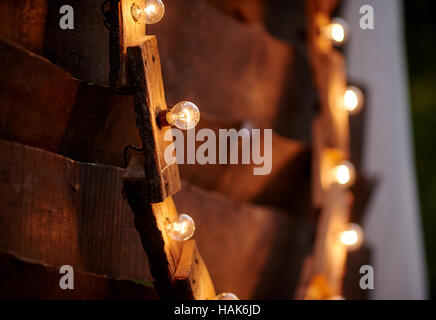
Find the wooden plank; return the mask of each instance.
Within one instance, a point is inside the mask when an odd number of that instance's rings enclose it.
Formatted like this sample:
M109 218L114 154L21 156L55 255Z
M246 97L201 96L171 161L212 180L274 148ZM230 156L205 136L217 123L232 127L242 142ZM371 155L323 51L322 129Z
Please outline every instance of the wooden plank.
M51 267L25 259L21 259L9 253L0 250L0 299L5 300L82 300L140 300L144 299L151 300L157 300L158 296L152 287L143 285L129 280L118 280L101 275L74 270L74 290L62 290L59 286L59 281L62 274L59 273L60 266Z
M33 52L38 53L42 51L45 27L47 12L47 0L25 0L21 1L5 0L0 0L0 37L7 39L10 41L20 45Z
M273 36L258 23L242 23L223 14L207 1L199 0L184 1L174 0L165 0L167 9L164 22L148 26L147 32L155 35L162 40L159 44L168 103L172 105L180 101L182 97L197 104L203 113L223 118L230 122L234 119L243 119L253 124L254 127L271 128L283 135L293 139L310 140L310 125L312 117L316 110L316 92L309 76L310 72L306 56L298 52L292 45Z
M347 85L345 61L343 55L333 48L329 42L324 40L319 31L319 27L330 21L329 13L338 1L328 1L324 4L316 1L307 1L307 31L309 35L308 47L310 60L310 64L312 65L314 81L318 89L319 95L320 112L323 124L323 132L327 146L334 148L338 148L347 153L349 152L349 124L348 113L345 109L341 107L343 95Z
M351 200L349 192L344 190L339 186L335 184L330 187L327 192L323 208L321 213L316 235L314 249L312 271L312 279L322 279L322 281L314 281L311 285L318 288L313 288L309 287L306 294L306 299L328 299L332 296L342 296L342 281L345 270L345 265L347 254L347 248L339 242L339 233L348 227ZM319 286L325 286L326 288L319 288ZM323 295L325 291L327 296Z
M229 199L215 192L206 191L188 183L183 183L183 188L174 196L174 200L180 213L187 213L193 218L196 224L195 239L214 282L217 292L232 292L242 299L288 299L292 297L297 285L297 275L300 273L305 256L311 252L314 228L307 214L297 217L291 213L273 207L259 206Z
M238 1L230 0L207 0L228 15L229 15L242 22L251 22L258 21L262 20L265 10L265 4L263 0L236 0Z
M110 54L111 58L110 75L110 82L111 86L119 88L128 87L127 54L127 48L130 46L140 45L144 40L146 33L146 24L139 21L134 21L131 12L131 8L135 1L133 0L111 0L110 2L111 30L110 43L111 41L111 50Z
M162 78L160 61L156 37L154 36L147 36L141 46L128 47L129 71L129 75L132 87L134 91L134 101L136 118L136 122L140 133L145 161L145 172L147 176L147 183L149 190L148 196L151 202L160 202L180 190L180 179L177 164L167 164L164 155L165 150L173 141L164 141L164 137L167 130L171 130L170 126L160 127L157 123L157 117L160 112L167 109Z
M23 48L12 44L5 40L0 40L0 99L1 103L0 114L0 137L6 139L17 141L52 151L58 151L60 146L65 128L74 105L76 94L80 83L71 77L67 72L53 65L46 60L27 51Z
M96 2L92 1L71 0L66 3L62 0L46 0L47 4L47 17L42 54L51 61L60 66L69 72L76 78L86 82L104 86L109 85L109 73L110 69L109 56L110 31L105 27L104 20L105 18L100 8L103 1ZM62 30L59 26L61 15L58 10L65 4L71 5L74 10L74 29Z
M21 257L37 260L51 266L69 264L77 270L86 271L106 275L120 279L151 280L147 260L130 216L128 204L121 196L123 169L99 165L78 163L58 155L38 149L0 140L0 221L0 248L16 254Z
M143 246L148 255L151 272L155 280L155 286L162 299L214 299L215 291L204 263L198 252L194 252L198 263L192 264L190 273L192 276L188 279L176 281L175 276L178 265L183 254L183 243L172 239L165 230L168 223L178 220L178 214L171 196L167 197L163 202L150 204L147 183L144 172L144 157L137 153L132 156L124 178L124 192L135 216L135 225L141 238ZM184 260L191 258L195 248L187 249Z
M179 165L182 178L205 189L219 192L232 199L251 202L263 205L272 205L297 211L297 207L301 205L307 209L304 205L305 198L301 195L307 193L310 183L306 183L310 180L310 152L307 144L283 137L273 132L271 140L271 172L264 175L254 175L253 168L268 166L265 158L265 164L256 165L251 159L249 164L241 164L243 146L242 139L238 138L237 149L239 157L239 164L218 164L219 147L218 143L215 150L217 157L217 164L187 164L187 134L184 135L185 143L185 164ZM218 142L219 129L234 129L238 131L244 128L250 130L250 139L252 139L250 126L241 122L226 122L221 119L203 115L195 130L195 134L205 128L213 130ZM261 129L260 144L261 155L265 155L265 149L264 131ZM195 141L195 151L205 142L201 141ZM228 142L228 150L234 147ZM250 147L255 144L251 140Z

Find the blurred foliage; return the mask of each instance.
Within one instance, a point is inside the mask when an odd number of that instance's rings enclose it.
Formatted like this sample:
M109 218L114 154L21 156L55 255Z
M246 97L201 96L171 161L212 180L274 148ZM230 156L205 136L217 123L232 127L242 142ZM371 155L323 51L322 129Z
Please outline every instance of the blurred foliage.
M426 248L427 260L432 298L436 298L436 168L436 49L436 1L418 1L404 0L405 9L406 31L410 83L410 90L412 109L416 163L421 207Z

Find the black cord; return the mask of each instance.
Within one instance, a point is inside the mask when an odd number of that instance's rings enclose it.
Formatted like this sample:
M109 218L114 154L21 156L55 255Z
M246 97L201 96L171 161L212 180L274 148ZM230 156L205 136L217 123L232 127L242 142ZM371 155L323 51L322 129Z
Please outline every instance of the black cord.
M129 149L132 149L136 151L140 152L144 149L133 145L129 145L124 148L124 163L126 168L127 168L128 162L127 157L127 153Z
M104 17L104 21L103 22L106 28L110 30L111 30L110 18L111 10L105 10L106 5L111 1L109 0L105 0L102 5L101 7L101 11Z

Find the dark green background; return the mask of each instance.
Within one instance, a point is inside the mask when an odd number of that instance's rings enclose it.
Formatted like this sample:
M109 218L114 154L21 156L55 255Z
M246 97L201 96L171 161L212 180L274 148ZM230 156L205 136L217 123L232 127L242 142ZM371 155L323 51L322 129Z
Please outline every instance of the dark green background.
M404 0L406 25L406 32L410 85L416 165L423 222L428 268L432 298L436 298L436 238L435 234L436 226L436 109L436 1Z

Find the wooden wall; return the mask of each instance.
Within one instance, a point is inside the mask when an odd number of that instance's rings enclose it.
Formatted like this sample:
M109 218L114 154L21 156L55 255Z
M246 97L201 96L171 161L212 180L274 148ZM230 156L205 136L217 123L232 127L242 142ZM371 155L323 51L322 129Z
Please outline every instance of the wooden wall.
M166 0L166 15L160 23L149 27L147 33L157 35L160 52L166 97L169 105L182 100L191 100L200 106L202 114L199 128L240 128L244 126L274 129L272 175L253 177L252 166L180 166L181 176L185 181L182 190L174 199L179 210L192 215L197 223L197 243L218 290L235 292L242 298L292 298L304 256L311 251L316 215L310 200L310 167L311 121L317 110L318 96L312 81L304 33L305 10L304 1L269 3L260 1ZM80 272L89 272L117 279L152 281L145 255L132 224L132 215L122 196L120 184L124 165L123 150L126 145L141 145L133 109L133 96L114 92L109 86L109 31L103 24L104 17L100 9L101 1L71 1L77 17L75 30L61 31L58 26L60 0L16 1L0 0L0 209L0 249L23 260L30 259L55 269L61 264L74 264ZM284 19L285 12L296 19Z

